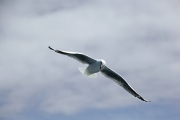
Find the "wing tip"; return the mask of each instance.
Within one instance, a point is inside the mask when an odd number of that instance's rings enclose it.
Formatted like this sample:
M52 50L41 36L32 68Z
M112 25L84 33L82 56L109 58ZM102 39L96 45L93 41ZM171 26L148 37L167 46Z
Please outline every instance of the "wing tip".
M59 50L56 50L49 46L48 48L51 50L55 51L55 52L63 54L68 54L64 52Z
M52 50L55 50L49 46L48 48Z
M145 102L150 102L152 101L148 101L143 98L140 96L138 96L138 98Z
M63 51L57 50L54 49L49 46L48 48L56 52L61 54L68 55L68 53Z

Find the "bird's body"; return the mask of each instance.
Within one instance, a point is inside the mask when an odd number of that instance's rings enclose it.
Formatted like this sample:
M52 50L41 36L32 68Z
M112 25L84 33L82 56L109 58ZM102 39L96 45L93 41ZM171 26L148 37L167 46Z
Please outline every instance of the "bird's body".
M107 77L111 79L117 83L121 86L127 91L134 96L137 97L143 101L148 102L150 102L144 99L138 94L134 91L132 87L126 82L124 78L123 78L115 72L106 66L106 64L104 60L97 60L90 57L81 53L71 52L61 51L59 50L55 50L49 46L49 50L50 49L56 52L61 54L66 55L75 59L79 61L84 64L88 64L88 67L86 68L78 68L83 75L92 77L96 77L98 72L100 72Z
M95 62L91 64L86 68L85 72L90 75L91 74L97 73L97 72L101 71L100 65L101 65L100 61L96 61L98 62Z

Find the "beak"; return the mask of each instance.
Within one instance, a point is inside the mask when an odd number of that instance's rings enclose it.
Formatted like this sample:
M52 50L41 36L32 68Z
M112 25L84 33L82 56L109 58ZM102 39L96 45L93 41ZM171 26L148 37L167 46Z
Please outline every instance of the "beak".
M102 69L102 65L100 65L100 69Z

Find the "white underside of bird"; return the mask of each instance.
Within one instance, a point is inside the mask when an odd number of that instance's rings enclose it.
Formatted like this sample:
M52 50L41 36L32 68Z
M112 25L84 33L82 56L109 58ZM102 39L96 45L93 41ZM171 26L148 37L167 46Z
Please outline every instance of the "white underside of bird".
M49 50L50 49L56 52L61 54L66 55L75 59L84 64L88 64L88 66L86 67L82 67L78 68L81 73L85 76L92 78L96 78L97 77L97 73L100 72L107 77L111 79L121 86L127 91L134 96L142 100L142 101L149 102L151 101L148 101L143 98L138 94L135 91L125 80L124 78L123 78L118 74L106 66L106 64L104 60L100 59L101 60L94 59L82 53L73 52L69 52L65 51L55 50L49 46Z
M91 73L87 72L87 70L88 72L87 67L80 67L78 68L81 73L85 76L91 78L96 78L97 77L97 73Z

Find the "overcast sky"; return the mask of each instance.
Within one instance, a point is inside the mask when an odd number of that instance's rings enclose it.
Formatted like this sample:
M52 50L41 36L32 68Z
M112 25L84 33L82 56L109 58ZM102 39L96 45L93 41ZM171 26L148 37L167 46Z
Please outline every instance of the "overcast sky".
M64 120L79 120L83 119L90 120L94 119L105 120L119 120L120 118L124 120L171 120L179 120L180 116L180 55L180 2L177 0L138 0L134 1L130 0L0 0L0 119L3 120ZM98 73L97 79L92 79L85 77L78 71L77 67L83 67L84 65L73 59L56 53L48 49L49 45L56 49L68 51L80 52L88 55L94 58L105 60L108 67L122 75L133 88L144 98L153 102L146 103L134 97L127 92L111 80Z

